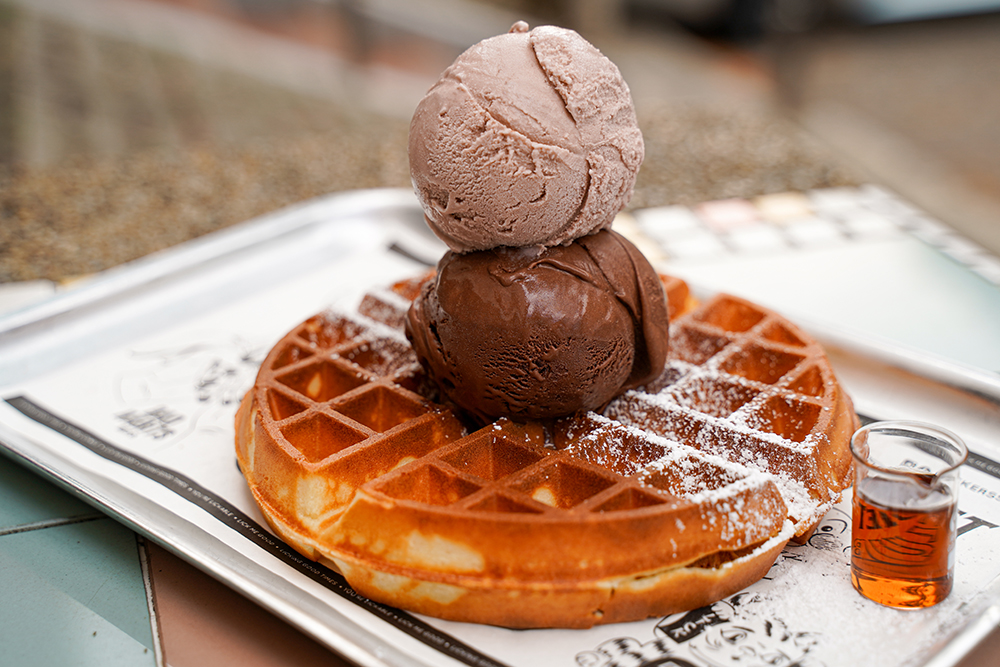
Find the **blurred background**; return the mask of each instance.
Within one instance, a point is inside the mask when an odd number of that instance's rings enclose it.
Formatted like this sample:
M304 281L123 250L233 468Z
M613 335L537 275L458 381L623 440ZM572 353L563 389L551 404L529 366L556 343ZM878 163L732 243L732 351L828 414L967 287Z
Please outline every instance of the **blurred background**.
M618 64L632 89L648 149L632 208L873 182L894 192L996 253L1000 251L1000 3L995 0L278 0L0 0L0 282L64 283L196 236L322 193L361 187L409 187L405 149L408 119L417 100L458 53L482 38L506 31L516 19L574 27Z

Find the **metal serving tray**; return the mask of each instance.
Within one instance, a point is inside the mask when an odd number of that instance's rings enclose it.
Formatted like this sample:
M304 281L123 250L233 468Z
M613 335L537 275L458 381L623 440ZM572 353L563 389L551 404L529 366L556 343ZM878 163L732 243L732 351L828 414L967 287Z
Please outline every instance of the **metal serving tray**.
M231 461L233 395L245 390L252 373L216 405L222 432L170 435L179 444L202 437L225 453L218 469L164 448L149 447L141 432L123 435L122 412L88 421L94 405L113 382L119 395L132 379L129 359L150 345L208 327L220 341L253 327L259 349L323 306L327 297L349 300L397 275L410 275L436 262L444 248L428 231L411 192L396 190L371 190L332 195L274 213L106 272L83 285L0 320L0 451L52 480L254 600L349 659L361 665L424 665L573 664L616 665L615 646L652 647L659 632L656 621L582 631L513 631L435 621L385 608L357 597L332 573L301 559L264 529ZM910 418L933 422L960 433L975 453L968 468L978 490L969 502L1000 496L1000 446L1000 380L996 375L827 325L799 321L827 347L838 376L853 398L860 414L875 419ZM982 558L970 558L968 593L940 612L919 612L900 627L903 641L920 649L897 664L954 665L1000 623L1000 577ZM829 569L842 584L844 555L840 544L831 551L828 544L805 559L798 552L785 560L811 560L808 565L788 564L789 572ZM768 615L791 609L774 582L762 582L757 597ZM827 597L825 613L851 618L890 613ZM1000 512L987 507L973 510L985 526L1000 524ZM796 577L778 575L796 597ZM700 664L679 646L671 649L694 665ZM704 625L723 623L717 617L701 617Z

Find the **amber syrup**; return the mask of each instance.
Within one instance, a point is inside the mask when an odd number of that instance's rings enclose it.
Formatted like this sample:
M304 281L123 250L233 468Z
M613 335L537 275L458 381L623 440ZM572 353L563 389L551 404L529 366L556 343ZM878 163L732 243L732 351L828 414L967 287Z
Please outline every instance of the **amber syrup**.
M949 594L953 581L954 547L956 514L954 501L945 489L931 487L929 476L912 475L912 480L869 478L862 481L855 490L853 506L852 582L855 588L866 597L887 606L907 608L922 608L937 604Z

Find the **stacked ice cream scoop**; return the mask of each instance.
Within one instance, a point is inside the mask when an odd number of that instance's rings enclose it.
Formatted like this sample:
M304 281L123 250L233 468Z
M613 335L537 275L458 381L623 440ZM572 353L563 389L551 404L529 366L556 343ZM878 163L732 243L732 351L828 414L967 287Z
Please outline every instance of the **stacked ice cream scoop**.
M663 371L668 345L668 317L663 287L655 270L631 243L610 229L614 216L628 203L644 152L629 90L615 65L575 32L545 25L531 30L521 21L509 33L480 42L461 55L420 103L411 122L409 150L411 176L430 228L452 249L440 261L435 279L427 283L408 313L406 329L417 355L446 399L482 422L505 416L517 420L551 418L601 408L622 391L648 383Z

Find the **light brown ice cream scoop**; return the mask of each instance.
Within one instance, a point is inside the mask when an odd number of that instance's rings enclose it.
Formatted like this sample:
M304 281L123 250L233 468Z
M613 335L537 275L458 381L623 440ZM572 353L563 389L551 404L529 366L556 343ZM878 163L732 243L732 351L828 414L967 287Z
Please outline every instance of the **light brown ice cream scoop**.
M507 246L556 246L610 226L615 215L628 203L645 150L628 88L616 66L574 31L544 25L531 30L521 21L506 34L488 39L468 49L450 66L417 107L410 126L409 155L411 178L431 229L457 253Z

